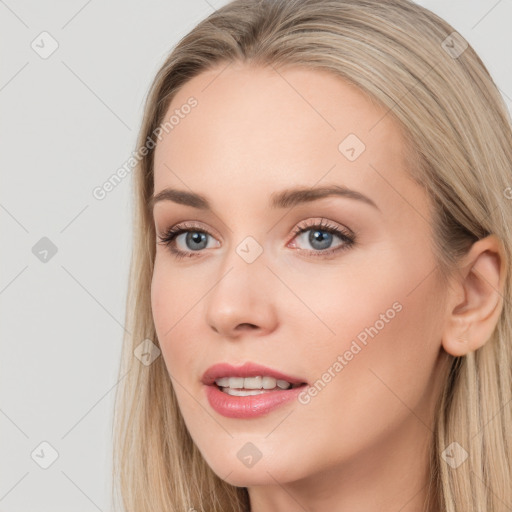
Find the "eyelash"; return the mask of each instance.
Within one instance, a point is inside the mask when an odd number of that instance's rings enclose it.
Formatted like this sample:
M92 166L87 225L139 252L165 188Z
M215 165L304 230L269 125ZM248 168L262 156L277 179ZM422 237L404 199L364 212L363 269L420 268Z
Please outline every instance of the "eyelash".
M320 221L310 221L310 224L300 224L293 230L293 239L303 233L316 228L316 230L326 232L337 236L345 243L333 249L321 250L310 250L298 249L317 257L322 257L326 258L336 253L347 250L355 245L356 241L356 237L352 232L348 230L329 223L325 218ZM201 251L180 251L175 248L175 240L180 234L190 232L206 234L212 236L209 232L192 223L181 223L170 228L161 235L158 236L161 244L167 246L176 259L179 259L199 256Z

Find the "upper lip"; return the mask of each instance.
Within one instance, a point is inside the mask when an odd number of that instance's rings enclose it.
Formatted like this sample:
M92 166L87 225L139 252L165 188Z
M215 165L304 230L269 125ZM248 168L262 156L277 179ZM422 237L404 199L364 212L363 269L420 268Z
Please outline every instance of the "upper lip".
M208 368L202 376L201 382L206 385L213 385L216 379L224 377L245 377L266 376L270 376L280 380L284 380L292 384L301 384L306 383L303 379L285 374L279 371L251 362L247 362L240 366L234 366L228 363L218 363Z

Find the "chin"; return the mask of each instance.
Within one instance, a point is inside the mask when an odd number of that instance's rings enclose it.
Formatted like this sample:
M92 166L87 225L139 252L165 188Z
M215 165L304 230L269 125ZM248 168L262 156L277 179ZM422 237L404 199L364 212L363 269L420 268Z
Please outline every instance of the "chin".
M270 460L266 462L262 458L251 467L247 467L236 458L236 462L224 460L218 462L218 464L208 464L217 476L229 484L238 487L245 487L265 485L275 485L276 481L280 483L286 483L303 477L303 474L293 474L294 464L284 467L282 459L277 465L272 463L277 461Z
M282 482L279 478L269 476L274 474L270 470L270 474L261 469L252 468L250 469L236 469L229 473L216 474L227 483L236 487L249 487L256 486L275 485L276 481Z

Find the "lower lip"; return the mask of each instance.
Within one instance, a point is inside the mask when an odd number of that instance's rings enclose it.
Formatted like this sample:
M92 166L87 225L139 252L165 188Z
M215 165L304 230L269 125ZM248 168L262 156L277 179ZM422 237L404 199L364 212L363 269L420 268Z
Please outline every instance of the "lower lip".
M206 385L206 390L207 398L212 408L221 415L232 418L252 418L262 416L287 403L296 398L305 387L304 385L286 390L270 391L256 395L240 396L236 396L230 395L222 391L215 385Z

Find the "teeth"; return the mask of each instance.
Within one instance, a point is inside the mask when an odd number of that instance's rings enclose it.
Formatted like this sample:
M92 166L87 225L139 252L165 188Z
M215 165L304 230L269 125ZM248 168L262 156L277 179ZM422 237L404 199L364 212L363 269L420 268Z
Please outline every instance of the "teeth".
M262 377L259 376L246 378L245 377L242 388L243 387L246 389L252 389L257 390L262 388Z
M228 386L231 388L243 388L244 386L244 378L238 377L230 377L228 381Z
M276 379L272 377L268 376L264 376L262 380L262 385L263 389L272 389L276 387Z
M291 385L291 384L284 380L277 380L276 382L278 387L282 389L286 389L292 386Z
M230 395L239 396L244 396L255 395L259 394L266 393L266 391L259 389L261 390L252 390L248 389L248 390L243 389L243 390L239 389L223 388L224 392Z
M225 387L229 386L229 379L228 377L224 377L215 380L216 384L220 387Z
M230 391L243 389L248 390L269 390L278 388L281 389L288 389L292 387L292 384L284 380L278 379L268 376L257 376L253 377L249 377L245 378L241 377L224 377L216 379L215 382L219 387L224 388L226 392ZM259 394L257 393L249 393L252 394Z

